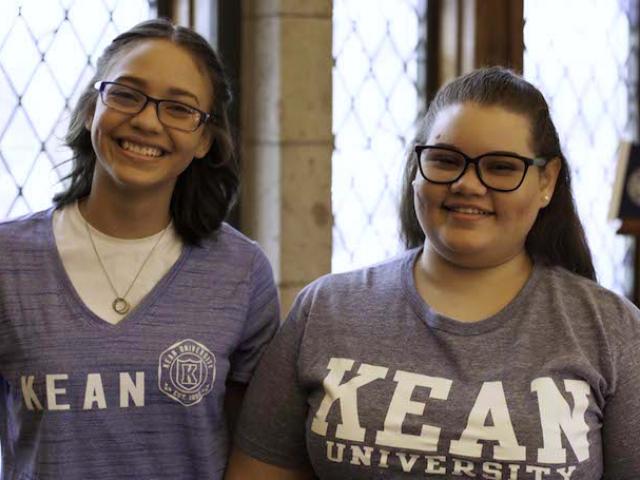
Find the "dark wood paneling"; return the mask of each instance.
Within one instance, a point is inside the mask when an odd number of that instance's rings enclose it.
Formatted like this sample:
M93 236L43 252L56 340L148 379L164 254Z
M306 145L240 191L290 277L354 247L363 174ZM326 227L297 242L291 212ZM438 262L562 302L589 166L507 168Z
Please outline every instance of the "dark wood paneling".
M429 42L431 42L432 62L429 66L431 76L436 78L435 90L451 79L479 67L491 65L502 65L522 73L524 44L523 37L523 0L429 0L428 7ZM434 86L433 80L429 86L433 92Z

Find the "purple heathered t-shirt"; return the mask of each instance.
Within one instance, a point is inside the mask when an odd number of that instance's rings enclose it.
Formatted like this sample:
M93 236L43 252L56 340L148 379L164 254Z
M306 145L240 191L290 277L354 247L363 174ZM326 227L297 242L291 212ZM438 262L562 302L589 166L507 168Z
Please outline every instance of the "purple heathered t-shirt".
M271 339L279 324L278 299L270 265L258 246L224 223L214 239L205 240L200 247L186 247L177 262L133 311L116 326L97 318L81 301L67 276L55 246L50 211L0 225L0 433L3 480L174 479L221 479L228 455L228 437L223 405L227 380L248 383L264 345Z
M467 324L438 314L423 301L415 288L412 269L418 250L413 250L391 261L354 272L323 277L306 288L297 299L286 322L263 356L246 396L236 438L238 446L248 454L265 462L292 468L311 463L320 479L412 479L557 480L640 480L640 314L632 304L592 282L560 268L536 265L526 285L502 311L482 321Z

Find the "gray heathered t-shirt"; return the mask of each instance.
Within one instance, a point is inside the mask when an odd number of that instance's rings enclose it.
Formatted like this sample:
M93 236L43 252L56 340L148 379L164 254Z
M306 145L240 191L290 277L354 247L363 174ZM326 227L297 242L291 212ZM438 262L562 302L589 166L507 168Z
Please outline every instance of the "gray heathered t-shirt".
M258 246L225 224L214 239L204 241L201 247L185 247L181 257L142 302L116 326L97 318L81 301L65 272L55 246L50 211L0 225L0 433L3 480L221 479L228 453L228 437L223 406L226 381L248 382L263 348L280 325L277 294L269 264Z
M535 266L531 277L513 301L496 315L476 323L463 323L439 315L427 306L416 291L411 268L419 250L413 250L391 261L355 272L323 277L306 288L297 299L288 319L265 353L247 394L235 442L253 458L291 468L311 463L320 479L471 478L502 480L593 480L602 478L619 480L640 479L640 314L634 306L596 284L559 268Z

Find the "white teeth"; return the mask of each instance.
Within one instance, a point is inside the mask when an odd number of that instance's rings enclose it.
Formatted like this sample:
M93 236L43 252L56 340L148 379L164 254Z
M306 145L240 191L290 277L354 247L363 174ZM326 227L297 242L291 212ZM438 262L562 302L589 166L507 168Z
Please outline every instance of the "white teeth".
M162 155L162 150L158 148L154 147L139 145L126 140L121 141L122 149L124 149L140 155L152 157L157 157Z
M490 213L478 209L465 207L449 207L450 210L462 213L471 214L489 215Z

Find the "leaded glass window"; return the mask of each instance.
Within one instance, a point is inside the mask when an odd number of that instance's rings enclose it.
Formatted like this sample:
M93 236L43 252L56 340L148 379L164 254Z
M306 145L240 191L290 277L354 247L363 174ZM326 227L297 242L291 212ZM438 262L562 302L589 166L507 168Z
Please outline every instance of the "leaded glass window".
M425 69L425 43L426 39L425 2L421 0L333 0L333 129L335 136L335 147L332 163L332 200L334 217L332 271L343 271L375 262L390 256L401 250L397 206L405 147L413 136L416 121L424 104L424 87L421 83Z
M615 160L618 143L621 138L633 135L637 127L637 91L638 22L634 12L638 12L638 0L619 1L601 0L526 0L525 5L525 31L524 76L540 88L548 99L564 150L572 169L574 196L586 231L600 283L622 294L630 294L632 280L631 239L615 234L619 224L607 220L611 190L616 168Z
M155 2L147 0L2 0L0 7L0 220L25 214L51 206L52 195L61 188L60 179L68 172L70 153L61 143L67 127L70 109L94 72L97 58L113 37L142 20L155 16Z

